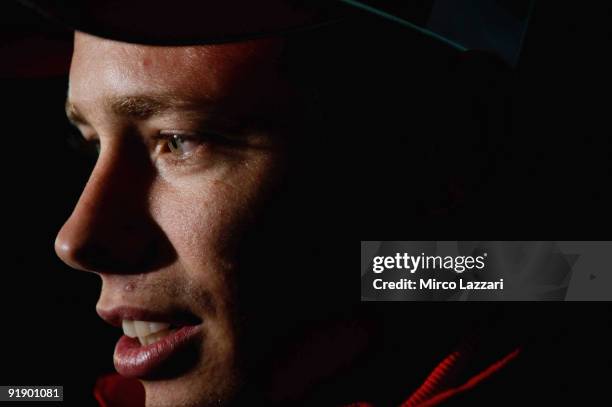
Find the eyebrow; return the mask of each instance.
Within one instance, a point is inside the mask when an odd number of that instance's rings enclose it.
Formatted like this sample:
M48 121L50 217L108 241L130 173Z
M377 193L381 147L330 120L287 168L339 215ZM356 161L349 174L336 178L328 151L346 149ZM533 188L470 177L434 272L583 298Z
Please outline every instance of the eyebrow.
M109 111L119 116L138 120L142 120L169 112L182 112L191 116L195 121L205 117L208 125L218 129L236 133L247 129L268 127L280 127L264 115L251 112L247 114L229 115L223 109L219 109L215 100L207 97L190 100L166 93L162 94L128 95L104 97L102 109ZM65 109L68 120L75 126L82 125L86 126L90 125L85 116L69 98L65 101Z
M170 95L138 95L132 96L109 97L104 100L104 107L116 115L137 119L145 119L162 113L171 110L176 110L184 107L188 105L185 101ZM70 122L74 124L85 124L89 123L78 109L74 103L67 99L65 105L66 114Z

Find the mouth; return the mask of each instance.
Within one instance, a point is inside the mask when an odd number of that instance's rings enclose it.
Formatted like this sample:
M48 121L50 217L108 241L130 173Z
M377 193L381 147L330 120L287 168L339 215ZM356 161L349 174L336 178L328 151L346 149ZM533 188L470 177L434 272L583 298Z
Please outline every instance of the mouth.
M202 321L191 315L174 313L166 313L160 314L132 308L122 308L107 312L99 311L100 316L113 325L122 327L123 335L116 344L113 357L116 371L123 376L134 378L151 378L160 377L175 373L178 368L185 368L188 363L198 359L194 355L202 335Z

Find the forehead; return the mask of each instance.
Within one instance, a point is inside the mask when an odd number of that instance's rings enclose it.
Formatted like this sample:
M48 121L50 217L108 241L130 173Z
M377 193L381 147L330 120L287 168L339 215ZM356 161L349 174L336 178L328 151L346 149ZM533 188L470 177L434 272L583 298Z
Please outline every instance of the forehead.
M69 99L76 103L93 101L106 97L146 94L168 94L180 98L216 100L241 99L244 103L250 98L260 98L265 94L272 95L276 92L284 92L285 85L279 74L278 65L283 46L281 38L273 38L237 43L216 45L171 47L137 45L113 41L77 32L70 74Z

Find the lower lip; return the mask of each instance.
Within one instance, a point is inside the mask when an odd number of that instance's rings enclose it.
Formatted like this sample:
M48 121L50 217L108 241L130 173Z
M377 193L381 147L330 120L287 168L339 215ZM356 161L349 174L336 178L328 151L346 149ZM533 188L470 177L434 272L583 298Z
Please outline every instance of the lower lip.
M137 338L131 338L124 335L119 340L116 345L114 355L114 364L118 373L125 377L138 378L149 376L155 374L164 363L177 356L183 351L193 344L196 338L200 336L201 328L200 324L195 326L186 326L182 327L158 341L149 345L142 346Z

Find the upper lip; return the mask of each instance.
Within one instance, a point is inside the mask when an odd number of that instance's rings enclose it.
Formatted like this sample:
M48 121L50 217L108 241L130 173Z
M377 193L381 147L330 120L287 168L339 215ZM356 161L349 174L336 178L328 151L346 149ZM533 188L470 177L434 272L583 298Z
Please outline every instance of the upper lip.
M116 306L108 310L96 309L98 315L105 321L111 325L120 328L123 320L137 320L146 321L163 322L175 325L194 325L199 324L201 320L189 312L177 310L167 311L157 311L131 306Z

